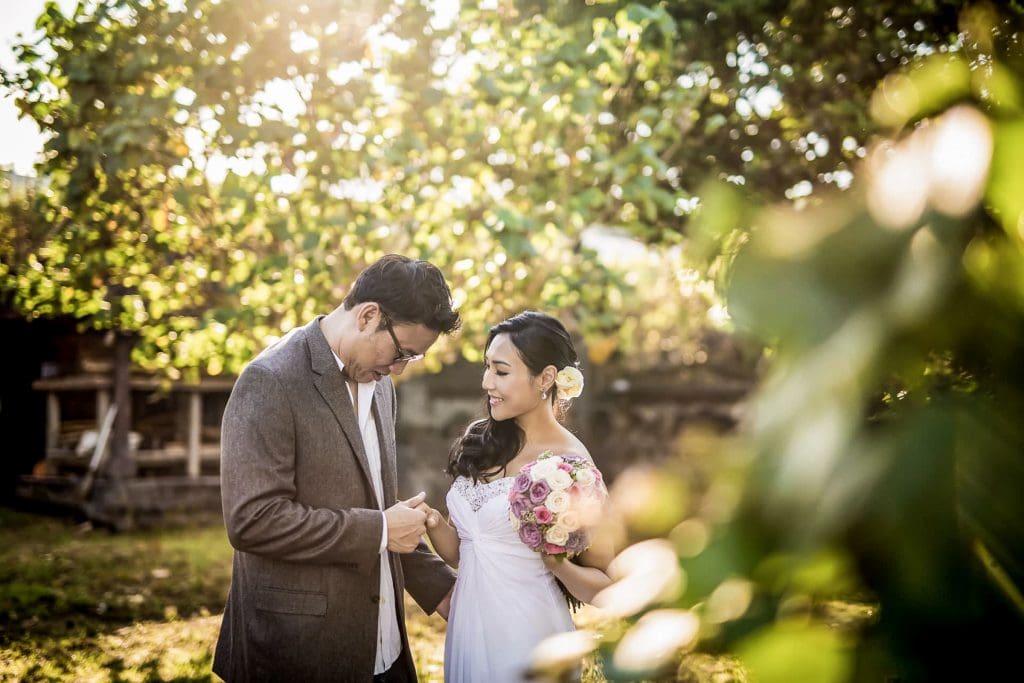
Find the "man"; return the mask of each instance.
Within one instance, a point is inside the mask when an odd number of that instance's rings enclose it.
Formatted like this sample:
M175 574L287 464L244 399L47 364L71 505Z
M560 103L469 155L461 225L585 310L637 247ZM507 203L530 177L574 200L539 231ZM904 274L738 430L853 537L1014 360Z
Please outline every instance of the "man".
M421 541L426 523L421 494L404 501L397 501L395 428L396 404L390 373L400 374L408 363L420 359L439 336L459 328L459 315L452 310L450 291L437 267L391 254L363 270L341 306L281 339L247 366L236 383L224 412L222 434L222 500L228 537L235 550L232 580L212 670L228 681L416 681L404 623L403 591L406 587L425 612L446 615L455 575Z

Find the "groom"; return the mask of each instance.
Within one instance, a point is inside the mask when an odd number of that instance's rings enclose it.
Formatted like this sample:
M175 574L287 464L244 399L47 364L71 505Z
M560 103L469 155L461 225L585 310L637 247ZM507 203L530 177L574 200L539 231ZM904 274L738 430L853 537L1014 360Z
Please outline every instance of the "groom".
M403 588L427 611L447 615L454 575L420 540L424 530L423 493L402 502L397 496L394 388L388 374L400 374L408 363L420 359L441 333L453 333L461 322L451 307L451 293L439 270L430 263L389 254L363 271L340 307L289 334L257 356L239 376L223 414L221 475L223 508L228 536L234 549L232 580L212 670L227 681L413 681L417 680L404 624Z

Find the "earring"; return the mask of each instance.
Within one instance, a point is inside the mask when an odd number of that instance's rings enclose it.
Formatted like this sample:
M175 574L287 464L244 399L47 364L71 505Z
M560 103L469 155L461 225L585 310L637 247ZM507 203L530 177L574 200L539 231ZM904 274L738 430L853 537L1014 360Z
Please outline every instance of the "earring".
M546 391L542 391L541 395L541 399L544 400L548 399L547 398L547 393Z

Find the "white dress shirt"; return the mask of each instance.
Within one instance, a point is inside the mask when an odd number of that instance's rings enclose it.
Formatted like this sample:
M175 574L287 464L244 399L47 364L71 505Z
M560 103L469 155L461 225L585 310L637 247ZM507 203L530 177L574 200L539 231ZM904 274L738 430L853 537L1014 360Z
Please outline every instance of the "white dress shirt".
M401 653L401 639L396 608L396 598L387 548L387 526L384 518L380 548L381 560L381 570L380 575L377 647L374 674L380 674L388 670L398 658ZM358 401L352 401L358 407L357 423L359 427L370 470L371 480L383 515L383 491L381 467L382 461L379 441L374 417L371 410L376 382L358 383ZM336 360L340 369L344 370L344 364L335 353ZM345 384L352 400L351 386L346 379Z

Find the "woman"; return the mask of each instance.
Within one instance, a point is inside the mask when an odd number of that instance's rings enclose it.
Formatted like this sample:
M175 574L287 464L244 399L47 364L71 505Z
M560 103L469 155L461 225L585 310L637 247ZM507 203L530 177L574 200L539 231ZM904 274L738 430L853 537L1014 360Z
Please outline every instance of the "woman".
M446 498L451 522L444 521L436 511L429 511L428 533L436 551L450 565L459 569L450 612L445 652L445 679L448 683L487 681L516 681L524 678L533 648L547 636L574 629L567 602L556 579L577 599L587 602L611 581L605 572L613 554L610 547L597 541L573 562L560 562L532 550L521 541L510 520L508 497L512 482L521 469L545 452L581 456L592 462L586 447L557 419L568 405L565 390L555 386L559 371L577 366L577 356L567 331L559 321L542 313L527 311L500 323L491 330L487 343L482 386L487 395L488 418L472 423L451 450L447 472L454 480Z

